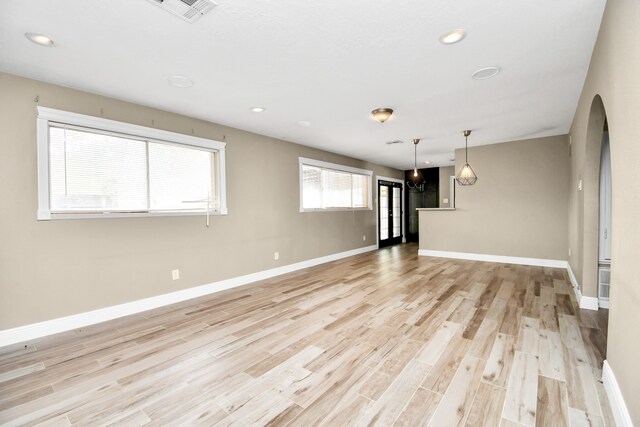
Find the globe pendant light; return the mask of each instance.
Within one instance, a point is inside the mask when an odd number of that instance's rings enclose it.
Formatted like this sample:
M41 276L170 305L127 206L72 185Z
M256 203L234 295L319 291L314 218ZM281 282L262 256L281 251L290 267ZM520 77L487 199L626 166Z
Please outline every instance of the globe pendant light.
M477 176L471 167L468 162L468 137L471 133L471 130L466 130L462 132L465 137L465 163L456 176L456 180L459 185L463 186L467 186L474 185L478 179Z

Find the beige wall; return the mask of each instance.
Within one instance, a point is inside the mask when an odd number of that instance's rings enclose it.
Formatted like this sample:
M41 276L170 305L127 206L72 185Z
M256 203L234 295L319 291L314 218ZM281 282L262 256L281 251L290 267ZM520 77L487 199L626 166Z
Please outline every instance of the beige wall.
M640 257L640 139L640 37L637 32L640 21L640 2L636 0L608 0L586 81L579 102L571 130L572 142L570 207L569 216L569 243L572 250L570 264L585 295L596 297L596 285L593 266L597 252L597 204L593 199L594 190L589 185L599 164L594 161L600 155L591 143L587 143L593 101L597 94L601 97L608 121L612 162L612 267L607 358L619 384L634 423L640 425L640 371L638 360L640 353L640 277L638 268ZM584 192L578 191L579 179L585 180ZM598 112L596 107L592 118L596 119Z
M477 184L469 187L456 186L456 211L420 211L420 249L563 260L567 257L567 223L566 219L568 204L568 145L566 136L544 138L474 147L469 149L469 161L478 176ZM463 166L464 150L456 150L456 170Z
M2 153L0 165L0 330L122 303L374 244L376 240L376 211L299 213L298 157L301 156L373 170L374 174L403 179L402 172L291 143L120 101L0 73L0 121ZM219 140L226 139L228 215L213 217L210 228L206 228L204 217L172 217L37 221L36 154L36 95L40 105L85 114L108 118L151 127L153 119L156 128L189 134ZM180 268L181 280L171 281L171 271ZM280 252L279 262L272 259L275 250Z
M455 175L455 169L454 165L449 167L439 167L439 192L440 194L439 207L443 208L446 207L450 207L452 200L450 200L450 176ZM445 204L444 199L448 199Z

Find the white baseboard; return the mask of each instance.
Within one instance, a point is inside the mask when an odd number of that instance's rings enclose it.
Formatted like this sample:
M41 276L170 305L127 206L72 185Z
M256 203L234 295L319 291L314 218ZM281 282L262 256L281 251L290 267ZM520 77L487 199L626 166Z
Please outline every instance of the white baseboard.
M470 260L514 264L537 266L557 268L567 268L567 261L561 260L517 257L494 255L459 252L439 251L433 250L419 249L418 255L423 256L427 256L449 258Z
M594 297L590 297L582 296L581 297L579 301L579 307L582 309L595 310L596 312L599 308L599 303L598 298Z
M609 309L609 299L605 299L599 298L598 301L598 307L605 308L605 309Z
M571 266L569 262L567 262L567 271L573 288L579 292L580 287L574 274L572 270Z
M580 287L574 274L571 268L571 264L567 262L567 269L570 280L580 308L583 309L595 310L597 311L599 307L599 303L598 298L594 297L586 297L581 294Z
M306 268L379 249L374 245L368 246L304 261L229 279L139 300L42 322L0 331L0 347L5 346L75 329L141 312L233 288Z
M631 417L614 374L607 360L605 360L603 365L602 374L603 383L611 408L617 427L633 427Z

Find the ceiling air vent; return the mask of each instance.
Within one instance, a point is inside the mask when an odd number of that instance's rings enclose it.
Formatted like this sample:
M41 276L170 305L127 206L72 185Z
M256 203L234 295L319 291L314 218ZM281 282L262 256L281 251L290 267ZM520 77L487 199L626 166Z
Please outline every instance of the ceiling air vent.
M147 0L159 6L173 14L182 18L188 22L192 23L205 14L217 6L217 4L209 0Z
M385 143L388 145L401 144L404 142L401 140L393 140L395 141L389 141Z

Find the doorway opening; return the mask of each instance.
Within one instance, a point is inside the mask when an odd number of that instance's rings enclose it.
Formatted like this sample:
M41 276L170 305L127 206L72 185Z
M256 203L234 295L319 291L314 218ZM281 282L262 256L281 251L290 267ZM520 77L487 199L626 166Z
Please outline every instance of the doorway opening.
M602 142L600 161L599 211L598 273L598 301L599 307L608 308L609 304L611 269L611 213L612 197L611 174L611 156L610 151L608 125L605 118Z
M599 310L595 312L581 312L585 319L591 317L591 323L581 329L584 341L590 343L590 347L599 367L606 358L608 327L610 289L615 295L615 284L610 281L612 268L615 268L615 260L611 254L613 211L612 202L612 178L614 174L612 168L612 154L615 154L615 141L611 141L608 121L602 98L597 94L592 102L587 128L584 163L584 182L579 186L582 215L581 233L582 247L581 308L590 308ZM583 298L588 303L583 307Z
M402 243L403 237L403 226L402 221L403 183L386 180L378 180L378 244L379 248L396 244Z

